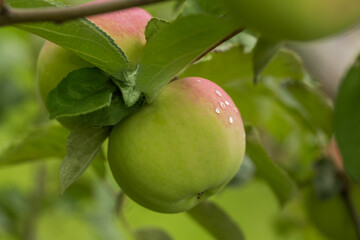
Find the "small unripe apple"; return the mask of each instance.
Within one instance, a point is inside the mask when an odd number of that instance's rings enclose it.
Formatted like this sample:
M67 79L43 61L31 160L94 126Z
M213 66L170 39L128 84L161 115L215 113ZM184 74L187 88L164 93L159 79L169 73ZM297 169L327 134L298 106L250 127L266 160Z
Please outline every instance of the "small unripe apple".
M267 36L273 38L292 40L310 40L323 37L337 33L350 27L360 20L360 1L358 0L275 0L227 0L225 1L233 15L234 19L240 24L258 31Z
M131 64L136 64L139 60L146 43L145 34L146 25L151 18L151 15L141 8L132 8L123 10L94 16L87 18L91 21L111 37L114 41L125 53ZM38 91L43 102L45 103L47 96L51 90L55 88L60 82L64 78L72 71L86 67L93 67L93 66L72 52L48 41L44 45L41 51L38 59L37 68ZM66 117L60 119L60 122L67 127L71 129L75 127L79 124L79 119L75 117ZM99 0L90 3L99 2L104 2L105 0Z
M193 207L200 201L207 198L222 189L236 174L244 157L245 145L245 135L243 123L239 112L234 103L227 93L217 85L209 80L193 77L174 81L165 87L154 102L145 106L138 112L125 119L112 130L109 140L108 153L108 158L111 170L115 179L121 188L128 196L141 205L155 211L169 213L173 213L185 211Z

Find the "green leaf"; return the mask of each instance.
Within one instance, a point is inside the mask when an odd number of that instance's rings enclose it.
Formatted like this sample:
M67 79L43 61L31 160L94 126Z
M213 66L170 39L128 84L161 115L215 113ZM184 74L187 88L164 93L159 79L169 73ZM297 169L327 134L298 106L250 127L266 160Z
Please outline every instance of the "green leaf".
M360 57L359 57L352 68L351 68L342 82L338 91L335 106L334 120L335 130L335 134L338 144L339 149L343 158L345 169L359 184L360 180L360 146L359 148L360 140L360 65Z
M259 76L265 68L271 61L284 43L276 41L268 40L263 38L259 38L256 46L254 50L253 61L254 78L254 82L257 83L258 81Z
M188 67L184 72L179 75L179 78L195 76L202 77L213 81L223 87L228 83L237 81L241 81L253 78L253 71L252 62L253 54L246 54L245 50L251 46L245 46L244 50L242 45L231 48L224 52L223 51L219 52L218 51L210 53L211 57L210 61L199 62ZM263 76L271 76L280 79L292 79L301 80L304 75L304 70L301 63L296 55L292 52L281 49L270 64L264 69ZM238 36L243 35L243 33L241 33L235 37L235 41Z
M258 173L260 177L264 178L276 195L279 201L281 206L285 205L286 203L294 198L297 192L297 188L293 180L289 177L287 173L277 166L269 156L265 150L262 145L258 134L256 130L248 124L245 128L247 137L246 138L246 152L250 157L253 161L257 169L257 173Z
M292 94L279 83L277 82L273 79L269 77L263 79L263 84L270 92L280 105L285 109L296 119L300 122L304 124L308 129L315 133L315 130L310 119L310 114L298 100L294 98Z
M307 112L303 116L307 118L312 127L316 130L321 130L330 138L333 133L333 122L328 120L333 118L333 108L328 97L323 94L318 88L308 86L304 83L293 81L289 81L281 86L287 90L292 96L302 107L302 111Z
M145 36L147 41L149 41L153 35L159 31L161 29L166 26L170 24L170 23L160 19L154 18L152 18L148 23L145 30Z
M211 233L214 238L220 240L241 240L245 239L244 235L242 231L235 221L225 212L218 206L216 204L209 201L203 201L193 208L187 212L192 218L210 233Z
M235 47L224 52L214 52L210 53L211 57L210 61L205 61L190 65L184 72L179 75L179 78L182 78L194 76L201 77L212 81L223 87L226 83L231 82L235 80L238 81L252 77L251 60L251 54L244 54L242 47Z
M274 57L274 58L265 68L262 73L263 76L268 76L275 77L281 79L291 79L300 81L305 79L307 75L306 71L304 67L301 59L296 52L289 50L290 49L281 48L278 53Z
M36 128L28 132L24 138L20 140L15 141L6 148L1 151L0 158L0 166L4 165L8 165L37 160L42 160L52 158L62 158L66 156L66 150L65 146L67 137L69 133L69 131L61 126L52 124L48 124Z
M171 240L174 239L167 234L167 233L160 229L154 228L144 228L137 230L136 233L135 233L138 240Z
M139 74L137 80L137 90L143 92L147 98L148 102L152 102L166 84L188 65L203 53L228 35L235 31L234 26L227 20L210 16L201 15L178 18L172 23L162 28L150 39L145 48L143 58L140 63Z
M59 24L48 22L40 22L15 25L20 28L51 41L73 52L88 62L117 78L121 76L123 70L127 69L128 61L125 55L121 49L114 43L113 39L91 22L84 18L82 18L77 20L69 21ZM19 8L59 7L61 5L53 1L41 0L33 0L29 1L19 0L7 0L6 2L10 7Z
M60 178L61 192L64 193L64 191L82 175L89 166L98 152L103 142L109 134L111 128L106 127L102 128L94 128L86 126L83 126L71 132L67 142L67 155L63 161L60 167Z
M72 72L67 75L67 77L62 80L57 87L50 92L47 98L46 104L51 118L75 116L92 112L110 105L112 96L116 88L112 83L108 75L102 71L96 68L84 68Z
M112 78L113 83L118 87L122 94L123 99L126 106L131 106L135 104L139 99L141 95L141 92L137 91L135 88L136 80L138 69L138 67L137 67L133 70L124 71L122 77L118 79Z
M241 46L243 49L243 53L246 54L251 53L255 46L256 46L257 40L254 36L245 31L243 31L238 34L232 38L222 44L216 48L214 52L223 52L228 51L233 48Z
M130 107L126 107L124 103L119 95L114 95L110 105L94 112L88 114L80 116L83 120L92 126L100 127L105 126L112 126L118 124L121 120L140 109L142 105L141 102Z

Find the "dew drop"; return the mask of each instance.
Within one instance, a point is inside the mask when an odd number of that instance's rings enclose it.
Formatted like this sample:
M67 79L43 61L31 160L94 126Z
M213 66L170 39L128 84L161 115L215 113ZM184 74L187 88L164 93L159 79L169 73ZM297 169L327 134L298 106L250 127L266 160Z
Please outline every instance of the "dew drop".
M219 95L217 96L222 97L222 95L220 91L216 90L215 91L216 95Z
M222 102L220 102L220 105L222 109L225 109L226 107L226 105Z
M238 110L235 106L234 108L234 109L237 114Z
M200 83L202 81L200 79L196 79L198 80L196 81Z
M233 119L230 115L229 120L231 124L233 123Z
M220 110L221 109L217 108L215 109L216 113L220 114Z
M231 104L227 101L225 101L225 104L229 106Z

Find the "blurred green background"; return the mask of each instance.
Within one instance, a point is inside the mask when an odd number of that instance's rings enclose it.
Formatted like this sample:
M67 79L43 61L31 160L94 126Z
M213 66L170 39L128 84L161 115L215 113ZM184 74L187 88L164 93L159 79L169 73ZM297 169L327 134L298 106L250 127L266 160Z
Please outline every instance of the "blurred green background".
M280 206L275 195L267 183L258 175L250 159L246 160L237 176L230 186L210 199L220 205L241 227L249 240L316 240L335 239L352 240L346 237L345 228L329 229L344 222L351 226L350 219L341 201L316 206L320 200L313 198L312 185L315 174L314 163L322 157L323 148L327 145L332 134L332 104L305 70L296 55L288 51L282 51L264 72L261 83L256 86L252 84L251 54L246 47L250 48L256 39L249 34L240 39L245 42L229 48L219 49L210 55L208 59L191 66L179 76L194 76L205 77L218 83L232 96L246 121L251 123L259 129L265 148L274 161L285 169L300 187L297 197L285 206ZM60 196L58 171L61 159L51 159L8 166L0 166L0 240L21 239L58 240L67 239L87 240L96 239L133 239L132 232L144 228L158 228L168 232L175 240L196 239L206 240L213 238L185 213L177 214L161 214L150 211L125 198L120 212L116 211L118 202L117 198L119 191L108 168L104 178L100 178L91 167L64 195ZM12 27L1 27L0 32L0 152L23 137L33 128L48 122L48 116L40 102L35 88L36 76L36 59L44 40ZM147 8L153 15L168 20L175 18L174 2L158 4ZM76 4L86 1L73 0L67 3ZM318 222L324 222L325 228Z

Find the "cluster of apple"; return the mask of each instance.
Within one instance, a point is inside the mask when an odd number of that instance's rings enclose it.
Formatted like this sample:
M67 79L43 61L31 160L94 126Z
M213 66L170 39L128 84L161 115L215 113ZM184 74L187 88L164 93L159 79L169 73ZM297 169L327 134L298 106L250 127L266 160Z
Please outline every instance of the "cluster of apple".
M168 85L153 103L144 106L141 110L122 121L114 127L109 138L108 149L108 160L114 177L123 191L134 200L140 204L150 209L161 212L179 212L188 210L200 201L217 192L225 186L236 173L243 159L245 146L245 133L240 113L231 99L219 86L208 80L194 77L176 80ZM109 35L134 64L138 61L146 42L144 32L151 15L141 8L133 8L91 17L89 19ZM86 67L91 67L91 64L69 51L50 42L46 42L40 54L38 62L38 87L41 98L45 102L50 91L55 88L66 75L72 71ZM62 124L70 129L77 125L79 119L75 117L59 118Z
M193 77L194 78L179 79L168 84L153 103L145 105L137 112L128 117L113 127L108 143L108 159L113 176L123 191L134 200L147 208L161 212L179 212L188 210L199 202L222 189L236 173L240 166L245 152L245 135L243 123L239 112L231 98L217 85L209 80ZM238 1L238 5L232 9L245 9L245 12L236 12L232 14L241 16L240 21L258 30L283 38L300 40L316 38L336 31L347 26L357 17L353 15L332 17L334 25L313 18L303 21L302 17L308 15L307 8L313 1L296 1L303 7L296 14L279 6L286 4L294 4L281 1L258 1ZM109 35L124 52L134 66L138 63L146 43L144 32L151 15L139 7L87 18ZM38 89L44 103L48 94L71 72L78 69L93 66L73 53L50 42L46 42L40 54L38 64ZM78 119L73 117L58 119L62 124L70 129L78 124ZM333 4L326 2L319 14L329 16L336 10ZM281 18L274 17L274 13L280 13L289 17L289 22L280 22ZM345 8L356 0L345 0L340 2ZM255 7L267 5L263 13ZM294 9L289 5L287 9ZM352 11L357 13L357 8ZM319 11L321 6L317 6Z

